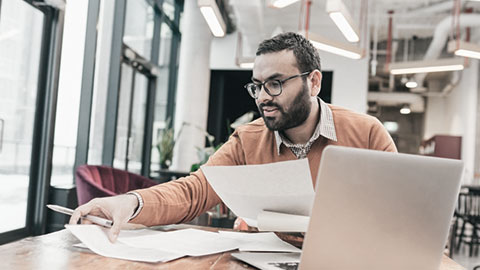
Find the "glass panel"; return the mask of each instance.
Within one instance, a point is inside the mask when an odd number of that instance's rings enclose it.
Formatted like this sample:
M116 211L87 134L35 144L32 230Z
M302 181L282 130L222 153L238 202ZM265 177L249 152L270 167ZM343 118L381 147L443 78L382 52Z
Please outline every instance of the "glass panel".
M124 36L123 39L124 43L146 59L150 59L151 50L154 26L154 12L152 7L144 0L127 0Z
M166 114L168 94L170 62L172 31L167 24L163 23L161 27L161 38L158 65L160 68L160 73L157 78L156 89L156 99L154 113L153 134L151 158L151 166L150 170L154 172L160 169L159 163L160 155L156 147L156 143L159 138L160 130L165 128Z
M127 148L128 132L128 124L130 108L130 103L132 87L133 68L126 64L122 64L121 80L118 107L117 124L115 146L115 152L113 166L119 169L126 169Z
M135 86L132 113L131 132L130 137L129 152L128 171L140 174L141 173L142 157L144 137L144 133L146 117L146 105L148 85L148 79L142 73L137 73L135 80Z
M50 181L50 186L71 186L74 180L74 166L76 150L79 110L82 80L82 71L84 58L86 22L87 18L88 1L72 1L66 6L64 32L62 43L62 50L56 114L54 142L52 161L52 173Z
M98 22L97 42L95 64L94 89L92 103L92 111L91 115L88 160L88 164L95 165L102 165L102 155L104 139L104 134L106 110L108 91L108 85L111 49L111 42L113 31L114 8L115 2L113 1L101 1Z
M36 103L43 21L43 14L23 1L11 0L2 0L0 10L0 118L1 125L0 130L0 181L2 185L0 192L0 211L2 215L0 225L0 233L25 227L31 156L33 132Z
M176 0L164 0L162 7L163 11L169 18L169 19L173 21L174 20L175 8L174 1Z

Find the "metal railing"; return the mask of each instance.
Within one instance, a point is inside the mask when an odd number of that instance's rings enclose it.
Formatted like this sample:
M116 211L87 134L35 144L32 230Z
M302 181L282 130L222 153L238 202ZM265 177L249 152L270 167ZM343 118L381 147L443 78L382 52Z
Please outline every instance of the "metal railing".
M0 173L9 174L28 174L32 158L31 157L31 152L32 144L17 140L3 140L1 132L1 125L0 128L0 143L1 147L0 156ZM67 172L72 170L75 156L75 146L54 145L54 149L53 170L55 172ZM54 154L58 151L65 152L61 154L61 158Z

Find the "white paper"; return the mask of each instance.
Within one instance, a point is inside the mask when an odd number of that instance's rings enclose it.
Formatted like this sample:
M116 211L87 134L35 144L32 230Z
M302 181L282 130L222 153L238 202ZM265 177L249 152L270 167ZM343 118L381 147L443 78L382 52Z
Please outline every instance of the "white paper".
M295 215L266 211L262 211L257 218L258 224L258 229L261 231L287 232L305 232L307 231L310 218L309 216Z
M234 239L239 241L239 251L262 252L301 252L300 249L280 239L276 234L272 232L254 233L236 232L226 231L219 231L219 234L223 237Z
M314 191L308 161L307 159L296 160L258 165L228 166L202 166L202 170L211 186L226 205L238 216L243 218L249 226L257 227L257 217L263 210L298 215L309 216L314 198Z
M185 229L168 232L163 232L159 234L120 239L119 240L128 245L133 247L168 250L171 252L191 256L200 256L223 252L233 250L239 248L239 242L234 239L223 237L219 233L193 229Z
M162 251L155 249L141 248L129 246L119 241L112 243L108 240L107 231L108 229L95 225L65 225L66 228L91 250L96 253L103 256L108 257L128 260L150 262L164 262L176 259L185 256L182 254L177 254L167 251Z
M121 231L115 243L111 243L108 239L107 234L108 229L95 225L66 225L65 227L83 243L74 245L83 248L87 248L96 253L103 256L128 260L150 262L165 262L185 256L199 256L213 254L238 249L242 251L285 252L301 252L299 249L280 239L273 233L250 233L230 232L222 231L218 233L194 229L187 229L168 232L162 232L151 230L147 230Z

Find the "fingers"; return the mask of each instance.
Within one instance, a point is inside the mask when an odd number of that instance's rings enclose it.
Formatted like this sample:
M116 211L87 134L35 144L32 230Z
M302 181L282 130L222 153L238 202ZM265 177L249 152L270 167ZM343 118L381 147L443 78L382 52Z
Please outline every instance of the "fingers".
M94 223L87 219L83 218L81 220L82 225L83 224L90 224L88 225L93 224L94 224Z
M108 237L111 242L115 242L122 228L126 226L134 210L137 206L138 202L136 196L126 195L121 195L105 198L100 198L94 199L87 203L75 209L70 219L69 224L77 224L82 217L88 215L105 218L113 221L113 225L108 231ZM82 218L82 223L87 224L91 224L92 222Z
M113 224L108 233L109 240L113 243L115 242L118 236L120 231L125 225L128 221L128 217L116 216L114 214L113 220Z
M114 222L113 226L111 228L108 232L108 237L110 241L110 242L114 243L116 240L120 231L121 227L121 225L116 222Z
M75 209L69 221L69 224L78 224L78 222L82 216L84 216L90 213L93 207L93 205L91 201L89 203L82 205Z

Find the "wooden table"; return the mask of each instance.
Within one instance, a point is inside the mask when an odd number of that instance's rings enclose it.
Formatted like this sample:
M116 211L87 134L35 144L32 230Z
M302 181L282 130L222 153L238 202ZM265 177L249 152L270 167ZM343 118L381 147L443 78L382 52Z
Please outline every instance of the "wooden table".
M73 247L72 245L80 242L67 230L62 230L57 232L35 237L29 237L19 241L0 246L0 269L33 269L37 270L48 269L83 269L87 270L96 269L137 269L141 270L160 269L201 269L236 270L255 269L245 264L232 258L230 252L223 253L200 257L187 257L166 263L155 263L157 264L129 261L109 258L100 256L83 249ZM445 256L443 256L441 266L439 270L464 270L464 268ZM200 227L204 229L215 231L215 228Z

